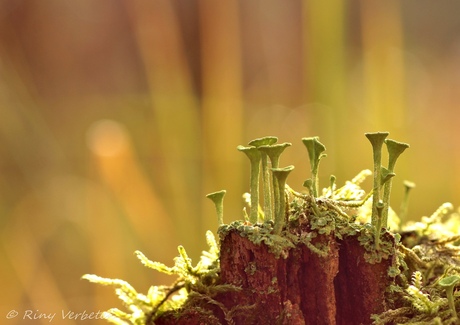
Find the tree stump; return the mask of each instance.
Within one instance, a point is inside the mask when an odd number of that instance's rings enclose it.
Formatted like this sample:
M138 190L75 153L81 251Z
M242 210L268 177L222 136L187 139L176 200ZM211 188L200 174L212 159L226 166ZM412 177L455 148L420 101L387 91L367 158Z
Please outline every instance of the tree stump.
M234 229L226 233L221 240L220 267L220 284L230 284L241 288L241 290L220 293L208 301L189 305L177 314L165 314L155 321L155 324L287 324L291 325L300 324L348 325L372 324L371 315L385 311L385 289L395 280L388 275L388 270L392 263L392 257L382 259L380 263L370 264L364 258L365 248L361 246L357 235L349 236L339 240L333 235L319 235L312 239L312 244L322 244L328 247L327 256L320 256L304 244L300 243L286 250L284 256L276 257L265 243L255 244L238 230ZM384 237L394 245L394 238L387 232ZM298 235L307 229L302 229Z

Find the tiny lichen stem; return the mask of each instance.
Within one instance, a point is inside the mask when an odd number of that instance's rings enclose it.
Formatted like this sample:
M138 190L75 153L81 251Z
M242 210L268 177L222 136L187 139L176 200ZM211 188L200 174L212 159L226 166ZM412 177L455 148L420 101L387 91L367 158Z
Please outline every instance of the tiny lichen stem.
M251 165L250 185L251 191L251 204L250 217L250 221L252 224L256 224L258 219L259 197L259 178L260 166L259 161L254 161Z
M411 190L411 189L415 187L415 183L408 181L404 181L404 185L405 189L404 196L403 200L401 204L400 213L399 218L400 216L400 223L403 224L406 220L408 214L409 194Z
M280 196L278 181L276 178L277 177L272 177L273 199L273 219L275 219L278 213L279 206Z
M221 191L211 193L205 196L214 202L217 215L218 222L218 226L220 226L224 224L223 219L223 202L226 192L225 190L221 190Z
M378 215L377 209L377 205L380 199L381 169L381 149L385 139L389 133L387 132L378 132L374 133L364 133L371 143L373 151L373 159L374 163L373 174L374 174L373 181L373 195L372 210L371 223L376 228Z
M452 275L444 278L439 281L438 284L445 289L448 300L449 306L450 307L453 318L457 319L457 314L456 310L455 305L453 290L456 284L460 281L460 277L457 275Z
M378 200L380 201L377 204L377 209L378 217L377 222L375 228L375 233L374 237L375 249L378 250L380 249L380 237L382 226L382 213L384 208L384 204L382 200Z
M277 137L267 136L268 137L259 138L251 141L248 145L257 147L261 153L262 177L262 181L264 201L263 216L264 214L264 221L273 220L272 202L271 179L271 173L269 169L268 162L268 153L264 150L260 150L260 147L265 146L269 146L277 142Z
M330 199L333 200L334 198L334 189L336 180L336 176L335 175L331 175L330 178Z
M316 202L316 198L311 194L313 193L312 186L312 179L306 179L308 180L304 181L303 186L305 187L309 190L311 201L311 205L313 209L313 213L318 217L322 216L318 206Z
M268 167L268 158L267 154L263 153L262 154L262 171L264 199L264 221L268 221L273 219L272 201L271 180L271 175L270 171Z
M455 318L457 318L457 313L456 311L454 298L453 291L454 287L452 286L447 288L446 287L446 292L450 309L451 309L452 316Z
M316 202L316 198L312 196L311 197L311 202L313 209L314 213L317 217L321 217L321 215L322 215L320 210Z
M259 193L259 179L260 167L261 155L256 147L248 147L238 146L237 149L245 153L250 160L251 167L250 176L250 183L251 205L250 210L249 219L252 224L256 224L258 220Z
M403 153L405 149L409 148L408 144L395 141L396 140L388 139L385 142L388 150L389 158L388 167L387 167L389 174L394 173L394 168L397 160L399 156ZM388 214L390 203L390 195L392 183L391 177L384 185L383 196L383 200L385 205L382 214L382 223L383 227L386 227L388 218Z
M285 195L285 190L286 180L289 174L294 168L294 166L289 166L284 168L272 168L273 176L278 182L279 202L275 202L277 207L276 211L274 227L274 234L279 235L281 232L285 223L285 208L286 204Z
M315 198L318 197L318 191L319 185L318 172L320 160L327 155L322 153L326 150L325 146L320 142L318 137L312 137L308 138L302 138L302 141L306 148L307 148L310 161L312 182L312 194Z
M278 168L279 164L280 157L284 150L289 146L291 146L291 143L283 143L281 144L265 145L258 147L259 151L266 154L270 158L271 168ZM265 221L269 220L273 220L274 217L277 213L277 206L276 202L279 202L278 182L276 178L272 176L272 184L273 192L272 194L270 190L270 206L269 215L265 215ZM271 199L273 194L273 201ZM264 195L268 195L265 192ZM270 173L270 170L267 171ZM266 206L264 203L264 207Z

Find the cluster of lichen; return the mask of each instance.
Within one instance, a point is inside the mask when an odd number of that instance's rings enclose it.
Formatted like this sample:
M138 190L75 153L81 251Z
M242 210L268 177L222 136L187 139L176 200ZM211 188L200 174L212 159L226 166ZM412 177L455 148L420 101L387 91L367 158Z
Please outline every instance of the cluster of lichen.
M207 195L215 204L219 226L218 233L223 239L228 232L236 229L241 236L246 237L256 244L265 244L277 258L287 256L290 249L302 244L320 256L328 256L329 246L315 242L317 236L332 236L342 241L348 236L355 236L366 252L363 257L368 263L379 263L384 259L391 259L392 263L387 273L395 281L387 288L388 294L386 305L391 307L380 315L373 315L374 324L453 324L458 322L455 305L459 303L460 299L453 289L460 279L460 237L458 233L460 216L453 212L452 204L443 204L431 217L423 217L421 221L401 225L401 219L406 220L409 190L415 186L410 182L404 182L406 194L399 216L390 208L390 193L396 160L409 145L388 139L388 132L366 133L372 146L374 162L373 172L364 170L341 187L336 186L336 176L331 176L328 186L321 190L319 183L319 165L326 149L317 137L303 138L302 142L309 152L311 178L304 182L305 192L297 192L285 183L294 166L279 168L280 156L290 143L277 144L277 138L271 136L253 140L246 146L238 146L238 150L246 154L250 161L250 192L243 195L250 211L243 211L244 220L234 222L228 225L224 224L223 211L224 190ZM220 307L230 324L235 310L229 311L212 297L215 293L227 290L239 290L237 287L217 284L219 273L219 250L212 233L208 232L207 237L210 250L204 253L199 263L194 268L183 247L179 247L180 256L175 259L175 266L169 267L149 260L140 252L135 253L144 265L164 273L178 275L178 279L172 286L152 286L147 295L139 294L125 281L89 275L83 277L93 282L117 287L116 293L128 308L128 313L114 308L108 311L108 320L117 324L145 324L168 311L175 310L194 299L201 299ZM365 178L373 174L373 189L367 192L360 186ZM388 150L388 167L382 167L382 148L384 143ZM262 187L263 205L259 202L260 187Z
M344 186L337 188L336 177L331 175L328 187L320 191L319 180L319 167L321 159L326 157L326 147L320 142L318 137L302 138L302 142L308 151L311 177L303 183L309 193L298 193L286 184L287 177L294 167L279 168L279 159L285 148L290 147L290 143L276 144L277 138L272 136L256 139L250 142L247 147L239 146L238 149L247 155L251 163L250 192L245 195L250 211L247 223L235 222L229 225L223 225L223 201L225 190L208 195L216 205L220 227L219 232L222 237L231 229L236 229L257 244L264 242L276 256L287 256L286 252L300 243L304 243L314 252L323 256L327 253L327 247L318 247L312 244L312 239L319 235L332 234L340 239L349 235L360 234L360 241L369 253L364 257L372 264L392 254L392 248L388 242L380 244L381 230L386 229L388 224L399 226L396 214L389 209L391 183L397 158L409 145L392 140L385 140L388 133L366 133L372 145L374 152L374 183L373 190L366 194L360 185L366 177L373 174L370 170L361 171L353 180L346 182ZM308 223L310 232L308 236L291 233L299 224L299 219ZM388 167L381 166L381 148L385 141L389 155ZM259 179L263 181L263 209L259 205ZM274 219L271 215L274 210Z
M374 162L373 172L366 169L337 189L335 176L330 176L330 184L320 192L318 177L318 167L326 149L317 137L301 139L309 152L311 177L303 183L309 193L298 193L284 183L293 166L282 169L278 168L279 156L283 150L277 151L276 164L271 169L262 157L268 148L276 146L272 136L251 141L248 147L239 147L240 151L250 152L251 174L251 193L245 196L250 203L250 218L245 221L238 221L228 225L221 225L219 232L223 238L231 229L237 229L239 233L257 244L264 243L276 257L286 257L290 249L301 243L320 256L328 256L328 246L313 244L313 238L322 235L333 235L339 239L355 235L366 251L363 258L370 263L379 263L384 259L393 259L387 274L395 280L388 288L388 305L394 307L379 315L373 315L374 324L449 324L458 323L455 306L460 300L452 290L460 279L460 234L460 215L454 212L451 203L444 203L431 217L423 217L420 222L406 222L409 192L415 186L412 182L404 181L405 195L399 216L390 208L390 193L397 158L410 145L386 138L387 132L366 133L372 146ZM264 185L264 208L259 207L258 169L261 163L263 184L272 179L272 196L265 194L271 187ZM364 179L373 174L373 188L367 194L360 186ZM267 217L267 198L273 197L276 214L274 219ZM388 167L382 166L382 148L385 143L388 151ZM306 219L309 231L293 232ZM279 170L283 172L282 184L277 183ZM272 142L261 147L256 145L268 140ZM280 148L284 149L292 144L283 144ZM222 204L223 197L216 204ZM272 170L271 176L267 171Z

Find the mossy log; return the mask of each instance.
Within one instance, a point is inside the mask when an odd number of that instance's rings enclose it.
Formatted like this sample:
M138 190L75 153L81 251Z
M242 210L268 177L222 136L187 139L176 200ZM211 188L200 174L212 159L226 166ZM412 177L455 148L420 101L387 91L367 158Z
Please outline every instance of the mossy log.
M221 266L220 280L222 284L231 284L243 290L220 293L208 300L201 299L186 305L181 311L163 315L159 319L155 320L155 324L290 324L323 324L331 325L372 324L371 315L385 311L385 290L395 280L387 275L392 262L392 255L378 263L370 264L363 258L367 250L359 243L357 235L349 236L339 240L333 234L316 236L311 242L316 245L321 244L328 247L327 256L320 256L305 245L300 243L293 248L286 250L283 256L277 256L271 252L270 247L263 243L255 244L242 233L234 229L225 234L221 240L220 266ZM385 239L394 243L394 238L386 232Z

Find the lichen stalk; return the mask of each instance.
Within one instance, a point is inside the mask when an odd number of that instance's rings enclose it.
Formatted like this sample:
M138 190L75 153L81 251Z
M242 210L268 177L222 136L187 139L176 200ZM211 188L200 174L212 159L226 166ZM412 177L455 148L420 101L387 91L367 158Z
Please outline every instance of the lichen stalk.
M285 143L279 144L265 145L258 147L259 151L266 154L270 160L271 168L279 168L279 163L280 157L286 148L292 145L291 143ZM277 212L276 211L275 202L279 201L279 194L278 189L279 187L276 178L272 177L272 185L273 191L269 191L270 199L271 199L273 195L273 199L270 203L270 209L265 215L265 220L273 220ZM263 195L266 195L265 191ZM270 173L270 169L268 172Z
M455 305L453 294L453 286L446 288L446 292L450 309L451 309L452 316L455 318L457 318L457 314L456 310Z
M322 153L326 150L326 147L319 141L319 137L310 137L308 138L302 138L302 141L308 151L310 161L312 184L312 194L315 198L318 197L318 193L319 183L318 174L319 164L321 159L328 155Z
M258 220L259 194L259 179L260 169L261 155L259 151L256 147L250 147L238 146L237 149L245 153L249 159L251 164L250 171L250 185L251 205L250 209L249 220L252 224L256 224Z
M381 150L385 139L389 134L388 132L377 132L373 133L365 133L365 135L371 143L373 151L373 160L374 164L373 173L373 194L372 211L371 222L374 227L378 226L377 225L378 215L377 206L380 200L381 173Z
M388 167L387 168L389 173L394 173L394 169L396 162L398 158L409 146L408 144L396 141L388 138L385 142L388 151L389 157ZM382 214L382 225L386 228L388 218L388 214L390 202L390 197L392 182L391 178L384 184L383 195L383 200L385 205Z
M211 193L205 196L214 202L217 215L218 222L218 226L220 226L224 224L223 219L223 202L226 192L225 190L221 190L221 191Z
M331 175L330 178L330 199L333 200L334 198L334 189L336 181L336 177L335 175Z
M457 319L457 313L455 308L455 304L453 290L456 285L456 284L460 282L460 277L457 275L452 275L444 278L439 281L438 284L445 289L450 309L451 309L452 317L456 319Z
M279 235L281 232L285 223L285 210L286 202L284 192L285 187L287 178L289 174L294 168L292 165L284 168L272 168L273 176L276 180L277 178L279 196L277 201L275 201L275 210L276 214L275 217L274 230L274 234Z
M380 201L377 204L377 212L378 214L377 223L375 227L375 232L374 241L375 249L378 250L380 249L380 237L382 226L382 213L384 208L384 204L382 200L378 200Z
M402 225L406 221L408 213L409 197L409 196L411 189L415 187L415 183L406 180L404 183L405 190L403 200L401 204L400 212L399 216L400 218L400 222Z
M268 156L264 153L263 152L261 157L262 165L262 177L263 185L264 207L264 221L267 221L273 219L272 205L271 182L271 176L270 171L268 167Z
M316 202L316 200L314 196L312 194L312 179L308 179L304 181L303 186L307 188L310 194L311 198L311 204L313 209L313 213L318 217L322 216L321 215L321 213Z
M249 142L249 145L258 148L261 153L262 179L263 192L264 200L264 206L263 210L264 214L264 221L273 220L273 212L272 208L273 202L272 202L271 179L271 173L269 169L268 162L269 158L267 152L264 150L260 150L260 147L265 146L270 146L277 142L278 138L273 136L268 136L256 139Z

